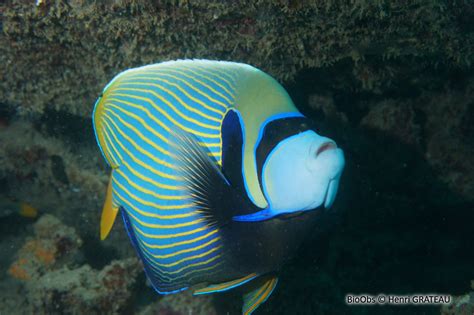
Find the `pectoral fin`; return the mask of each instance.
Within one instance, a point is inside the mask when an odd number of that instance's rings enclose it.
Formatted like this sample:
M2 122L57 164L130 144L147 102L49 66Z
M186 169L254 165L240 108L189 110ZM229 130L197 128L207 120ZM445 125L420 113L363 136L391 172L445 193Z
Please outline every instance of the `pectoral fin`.
M210 226L217 226L221 227L232 222L232 217L244 209L254 212L260 209L251 204L249 200L239 194L227 179L218 165L217 161L211 157L208 149L200 145L197 139L194 135L183 132L176 132L173 136L174 141L169 151L176 157L175 162L182 175L185 182L185 186L189 193L193 197L193 201L200 210Z
M112 198L112 180L113 172L110 177L108 185L106 195L106 199L103 208L100 225L100 237L103 241L108 235L111 230L119 209L118 207L113 205Z
M205 288L194 291L193 295L199 295L213 293L226 291L244 284L252 280L258 276L256 273L252 273L247 276L231 281L219 284L209 286Z
M243 296L243 300L242 315L249 315L253 313L260 305L266 301L271 294L278 283L278 279L276 275L270 274L262 277L251 283L253 285L249 289L250 291Z

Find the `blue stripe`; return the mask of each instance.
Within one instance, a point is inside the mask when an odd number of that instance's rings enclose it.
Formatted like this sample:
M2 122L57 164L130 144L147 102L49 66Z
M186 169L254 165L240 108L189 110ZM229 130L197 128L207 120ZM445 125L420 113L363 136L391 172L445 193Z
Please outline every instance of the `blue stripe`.
M138 78L133 80L129 80L120 85L129 88L138 88L151 89L157 93L161 94L161 90L153 86L145 85L141 87L135 84L130 83L141 83L156 84L162 86L171 91L186 104L191 107L197 109L204 114L212 117L217 119L221 119L226 109L220 108L214 108L222 114L220 114L210 110L198 103L193 100L187 96L182 92L175 87L165 82L159 80L159 78L155 79L150 79ZM188 87L184 86L179 86L184 90L193 97L200 100L204 103L208 105L209 100L205 99L201 99L204 97L196 93ZM168 100L175 105L180 106L181 109L188 112L190 111L181 106L174 98L174 97L165 92L162 93L166 93ZM202 116L197 116L203 118L201 119L206 119L206 123L211 123L213 122ZM218 127L219 123L216 124Z
M189 93L203 101L208 102L210 101L206 98L203 99L201 95L195 92L178 80L171 76L179 77L179 79L184 81L188 83L214 99L226 104L229 106L230 105L225 99L220 96L216 94L206 87L194 79L187 78L180 73L171 69L165 69L164 71L160 71L159 76L179 85L186 89ZM220 88L212 86L215 90L219 90L221 92ZM188 75L193 75L188 73Z

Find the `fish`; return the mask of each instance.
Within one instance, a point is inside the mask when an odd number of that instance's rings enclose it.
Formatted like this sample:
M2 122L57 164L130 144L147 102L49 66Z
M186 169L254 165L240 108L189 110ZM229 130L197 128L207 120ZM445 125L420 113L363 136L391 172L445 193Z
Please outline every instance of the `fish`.
M29 219L34 219L38 217L39 212L37 208L28 203L14 200L6 197L0 197L0 219L14 216L18 216Z
M279 269L291 258L302 241L315 225L319 214L332 206L336 196L345 162L343 152L333 140L318 134L315 123L299 112L286 91L273 77L252 66L236 62L191 59L168 61L127 70L117 75L106 85L95 104L92 117L96 139L101 152L112 170L100 221L100 239L106 239L119 212L123 218L125 228L153 288L160 294L174 294L190 288L195 296L223 292L239 287L244 291L242 314L249 315L269 298L277 285Z

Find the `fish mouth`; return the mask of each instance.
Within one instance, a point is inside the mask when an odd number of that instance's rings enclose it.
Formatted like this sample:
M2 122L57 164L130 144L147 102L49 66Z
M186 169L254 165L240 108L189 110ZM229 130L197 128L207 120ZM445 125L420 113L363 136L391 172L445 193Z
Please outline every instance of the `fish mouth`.
M331 150L337 149L337 145L333 142L329 141L324 143L317 149L316 156L318 156L322 153L326 151Z

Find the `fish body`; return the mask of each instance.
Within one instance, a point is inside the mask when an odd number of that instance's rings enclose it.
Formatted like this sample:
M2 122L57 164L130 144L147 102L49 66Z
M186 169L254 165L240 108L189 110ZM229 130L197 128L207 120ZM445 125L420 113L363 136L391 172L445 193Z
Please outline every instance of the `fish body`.
M0 198L0 219L10 217L14 215L18 215L25 218L34 219L38 216L38 209L27 203L15 201L8 198Z
M286 91L273 78L253 67L240 63L199 60L182 60L161 63L129 70L118 75L107 85L94 107L93 122L98 144L112 171L101 221L101 237L105 238L111 228L116 215L120 211L132 242L144 264L146 273L156 291L162 294L175 293L206 282L210 286L196 290L195 294L215 293L245 284L249 291L244 297L243 314L249 314L268 298L277 283L276 272L291 255L316 220L319 211L310 211L333 203L344 162L342 152L331 140L317 135L311 122L297 110ZM303 213L289 219L288 214ZM324 176L312 176L316 170Z

